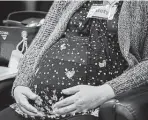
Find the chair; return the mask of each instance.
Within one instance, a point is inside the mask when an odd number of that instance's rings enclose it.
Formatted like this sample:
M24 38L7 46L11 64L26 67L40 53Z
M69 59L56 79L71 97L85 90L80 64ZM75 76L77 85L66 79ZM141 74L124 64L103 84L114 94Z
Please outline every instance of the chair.
M133 90L127 93L125 93L103 104L100 109L100 116L101 120L148 120L148 86L143 86L143 87L136 89Z

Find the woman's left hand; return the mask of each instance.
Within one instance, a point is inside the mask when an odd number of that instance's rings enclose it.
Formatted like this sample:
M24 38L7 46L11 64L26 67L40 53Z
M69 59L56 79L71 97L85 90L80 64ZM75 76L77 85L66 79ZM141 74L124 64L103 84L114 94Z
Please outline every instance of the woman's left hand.
M63 90L62 93L67 95L71 95L71 96L64 99L58 102L53 106L54 110L54 113L59 115L63 115L71 113L81 112L87 110L95 108L99 106L108 100L114 97L115 95L113 89L107 84L105 84L101 86L97 86L81 85L76 86L66 89Z

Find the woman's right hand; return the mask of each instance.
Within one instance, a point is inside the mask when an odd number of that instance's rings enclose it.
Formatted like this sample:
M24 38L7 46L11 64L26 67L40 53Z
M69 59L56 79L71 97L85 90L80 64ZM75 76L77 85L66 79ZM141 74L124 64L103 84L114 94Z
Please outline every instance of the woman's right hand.
M36 100L38 96L34 93L32 92L30 88L22 86L17 86L14 90L14 97L18 106L22 112L23 112L29 115L30 116L42 116L35 107L32 106L28 101L28 99L32 100Z

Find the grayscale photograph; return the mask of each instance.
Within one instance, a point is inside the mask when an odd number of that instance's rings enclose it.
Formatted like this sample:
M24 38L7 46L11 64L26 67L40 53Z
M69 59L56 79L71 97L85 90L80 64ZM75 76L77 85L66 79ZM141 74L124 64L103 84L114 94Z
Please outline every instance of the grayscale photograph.
M0 120L148 120L148 0L51 0L28 0L4 1L0 0L0 5Z

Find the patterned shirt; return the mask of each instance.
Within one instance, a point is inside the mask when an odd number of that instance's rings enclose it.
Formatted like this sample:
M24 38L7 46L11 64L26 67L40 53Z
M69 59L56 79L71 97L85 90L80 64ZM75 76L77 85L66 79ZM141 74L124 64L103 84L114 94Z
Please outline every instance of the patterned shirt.
M118 76L122 74L125 69L127 68L127 64L120 51L118 40L118 18L122 4L122 2L116 3L117 7L118 5L117 11L113 19L114 20L109 20L93 18L88 18L86 17L90 9L93 4L101 4L101 1L93 1L91 2L87 2L78 10L73 15L68 23L67 28L65 32L62 36L57 43L56 43L44 53L45 58L44 56L40 61L37 67L36 73L35 73L31 87L32 91L36 93L39 97L36 101L31 103L39 110L43 112L47 116L44 118L51 118L56 119L67 116L73 116L74 114L65 115L61 116L55 115L52 112L52 107L56 102L65 98L66 96L61 93L61 90L67 88L81 84L90 85L96 86L101 85L108 81L113 79ZM98 108L91 110L75 114L82 114L82 115L87 114L91 115L98 116Z

